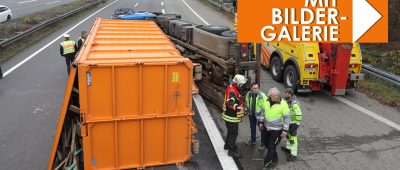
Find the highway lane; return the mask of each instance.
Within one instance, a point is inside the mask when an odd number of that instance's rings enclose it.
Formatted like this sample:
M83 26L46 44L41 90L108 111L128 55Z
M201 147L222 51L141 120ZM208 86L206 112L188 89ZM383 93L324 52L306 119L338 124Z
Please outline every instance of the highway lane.
M133 5L132 5L135 12L143 11L152 12L162 12L162 8L163 10L164 8L161 4L162 0L150 0L152 1L146 0L133 0Z
M58 56L58 42L48 48L0 81L0 165L8 169L42 169L46 166L52 139L51 135L55 130L59 106L61 102L66 81L66 72L63 59ZM399 147L400 133L389 126L372 118L353 108L321 92L300 96L304 115L304 123L300 130L300 147L299 155L302 160L294 163L286 163L281 152L279 152L280 162L278 169L296 168L301 169L329 169L334 167L338 169L395 169L400 166L399 157ZM204 24L201 19L190 10L182 0L165 0L162 8L161 2L151 2L147 0L135 1L124 0L117 3L99 13L96 17L108 17L112 14L114 9L120 7L133 6L135 10L141 10L148 3L153 3L150 7L158 8L148 10L164 10L168 13L180 13L184 19L200 24ZM240 126L241 130L238 142L241 150L246 156L240 161L246 169L257 169L261 168L263 153L259 152L253 147L244 146L244 142L248 140L249 134L248 122L245 118ZM357 92L345 97L345 98L399 124L400 120L400 113L396 110L383 105L367 97L363 94ZM201 18L211 24L221 24L231 26L229 19L221 14L195 0L184 0ZM23 51L4 65L3 70L7 70L27 56L59 35L68 28L65 28L49 36L33 46ZM262 89L265 93L269 88L275 86L283 90L283 85L272 80L271 75L264 70L262 74ZM81 30L88 30L93 22L93 17L71 32L72 36L77 38ZM219 117L220 112L209 105L216 121L225 133L224 125ZM81 17L76 20L78 22L85 17ZM135 8L136 2L140 2Z
M0 87L0 113L1 117L0 122L0 164L6 169L46 169L53 138L57 125L58 113L64 94L67 75L66 71L65 60L58 54L59 44L58 42L50 46L33 58L1 80ZM3 68L7 70L13 66L63 33L70 27L86 17L82 16L69 26L50 35L36 44L26 49L6 63ZM81 30L89 30L95 18L92 18L70 33L74 39L77 38ZM106 8L99 16L103 17L107 17L114 11L110 8ZM116 4L111 7L117 7ZM89 11L94 13L94 10Z
M77 0L2 0L0 3L2 5L4 5L10 8L13 14L13 18L17 18L22 17L27 15L54 7L70 3Z
M8 74L5 78L0 80L0 165L5 169L46 169L48 159L53 140L53 136L56 129L59 109L63 99L67 77L65 62L58 52L59 44L62 40L58 39L57 41L41 51L35 56ZM96 17L109 18L113 13L115 8L134 7L134 9L161 12L162 10L161 1L155 2L149 5L141 2L147 0L119 0L114 4L103 10L78 26L69 33L73 39L77 39L81 31L90 29ZM197 136L201 141L202 152L198 155L192 157L191 161L185 164L185 168L194 169L200 166L210 169L221 169L220 165L217 159L201 120L196 117L194 119L197 124L198 132ZM89 15L100 9L105 4L103 4L89 11L62 29L51 34L39 42L23 51L2 65L4 71L9 70L39 49L46 46L50 42L61 35L70 28L86 18ZM177 169L176 166L159 167L158 169ZM135 6L138 1L139 4Z
M58 118L58 112L63 98L67 76L66 70L65 61L58 53L60 38L57 42L51 45L36 56L11 73L1 80L0 87L0 165L6 169L45 169L48 159L53 140L53 136L55 132ZM104 5L103 4L88 12L86 16L78 17L75 21L64 28L48 36L33 46L29 47L13 58L5 63L2 67L4 71L11 68L19 62L45 45L88 16L89 14L94 12ZM94 21L95 17L107 18L113 14L115 8L121 8L131 5L132 0L121 0L107 8L80 25L70 33L73 39L77 39L81 30L89 30Z
M174 13L181 14L183 20L186 20L197 24L206 25L212 24L217 25L222 25L232 27L233 25L232 21L226 16L221 13L216 11L212 9L208 6L205 6L201 1L195 0L164 0L165 2L165 7L166 13Z

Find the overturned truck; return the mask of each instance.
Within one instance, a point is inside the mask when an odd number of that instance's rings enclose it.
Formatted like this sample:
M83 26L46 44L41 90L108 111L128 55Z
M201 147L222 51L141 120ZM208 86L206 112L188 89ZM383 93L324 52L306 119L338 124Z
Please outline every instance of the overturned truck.
M222 108L225 89L229 84L235 74L244 74L249 80L243 91L248 90L250 83L254 81L260 84L260 56L255 55L255 48L252 43L241 44L237 42L237 33L228 27L213 25L198 25L182 20L180 15L176 14L164 14L158 16L156 20L161 29L166 33L175 44L178 50L185 56L195 63L194 68L194 78L201 94L218 107Z
M242 45L237 43L235 32L226 27L197 25L181 20L179 15L169 14L159 15L154 21L133 21L102 19L97 19L94 24L84 45L78 55L71 70L49 161L48 169L128 169L135 168L142 169L147 167L170 164L182 164L190 159L192 153L192 149L198 142L195 138L196 128L192 119L193 114L191 97L196 89L192 82L196 81L201 93L221 108L225 89L234 75L239 73L245 75L250 79L255 77L251 71L256 69L256 61L249 44Z

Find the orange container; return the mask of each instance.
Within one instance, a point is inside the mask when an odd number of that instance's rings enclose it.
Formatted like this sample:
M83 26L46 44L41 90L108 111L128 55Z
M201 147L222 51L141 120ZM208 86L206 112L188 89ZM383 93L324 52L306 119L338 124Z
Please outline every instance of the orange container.
M117 169L140 168L168 164L180 164L190 159L190 152L192 137L192 101L191 97L192 91L192 63L189 59L182 57L173 44L157 25L154 21L136 21L96 19L85 45L80 52L76 60L78 70L81 120L82 124L81 128L83 143L84 169Z

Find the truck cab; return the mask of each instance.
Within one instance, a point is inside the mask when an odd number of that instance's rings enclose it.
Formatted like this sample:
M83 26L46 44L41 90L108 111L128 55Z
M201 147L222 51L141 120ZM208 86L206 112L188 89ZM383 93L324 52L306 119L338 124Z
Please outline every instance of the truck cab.
M358 43L350 44L320 43L300 43L279 42L275 43L263 43L261 46L261 64L265 67L270 69L273 79L277 81L283 81L286 88L292 88L299 92L307 92L318 91L326 85L336 89L338 83L345 82L345 87L340 87L340 91L331 93L334 95L344 95L344 92L350 90L355 89L359 80L363 79L363 75L360 74L362 61L362 57L360 47ZM343 68L343 64L348 66L344 67ZM337 79L339 74L340 80Z

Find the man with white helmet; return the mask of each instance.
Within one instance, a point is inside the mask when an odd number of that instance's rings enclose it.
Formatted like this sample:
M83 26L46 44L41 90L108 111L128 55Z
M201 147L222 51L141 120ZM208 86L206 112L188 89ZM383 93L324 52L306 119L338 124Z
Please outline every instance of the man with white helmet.
M246 85L247 79L242 75L237 74L233 79L231 83L226 90L223 108L222 119L226 122L227 134L224 149L228 149L228 155L236 159L241 158L241 154L238 153L237 150L236 140L238 135L239 127L238 123L240 123L244 114L243 106L243 102L239 93L239 88L241 88L245 83Z
M75 58L76 53L78 49L77 48L75 41L71 40L70 39L70 35L68 34L64 34L64 40L60 45L60 55L64 57L66 61L68 75L70 71L70 67Z

